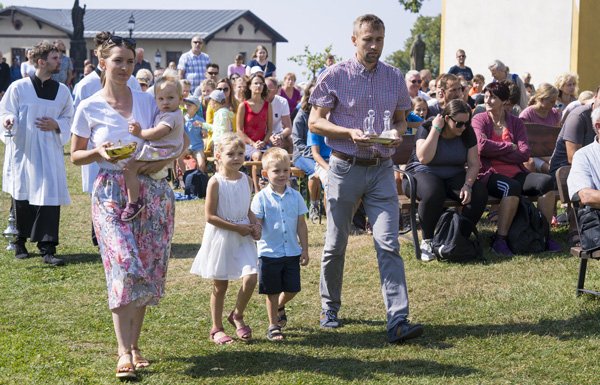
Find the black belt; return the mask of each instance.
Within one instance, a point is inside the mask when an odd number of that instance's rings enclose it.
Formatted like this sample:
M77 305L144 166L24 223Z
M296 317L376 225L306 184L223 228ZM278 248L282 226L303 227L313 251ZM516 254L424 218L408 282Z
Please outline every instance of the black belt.
M368 159L364 158L359 158L348 155L344 153L339 152L333 149L331 154L337 158L352 164L365 167L378 166L384 162L390 159L390 157L380 157Z

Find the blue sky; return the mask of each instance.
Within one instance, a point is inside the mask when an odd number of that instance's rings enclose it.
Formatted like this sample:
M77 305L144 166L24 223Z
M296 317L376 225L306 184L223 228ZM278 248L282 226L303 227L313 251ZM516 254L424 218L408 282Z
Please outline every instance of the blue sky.
M382 58L402 47L417 16L405 11L397 0L302 0L298 1L276 0L248 1L232 0L185 2L167 2L163 0L135 0L127 2L125 8L122 0L80 0L81 5L86 4L88 8L175 9L249 9L285 37L290 42L277 45L277 72L282 75L288 72L295 72L301 81L303 69L288 61L288 57L302 53L305 45L309 45L311 51L316 53L332 43L334 55L349 58L354 52L350 39L353 19L362 14L373 13L382 18L386 25L386 39ZM9 2L3 2L5 6L15 5L46 8L51 4L52 8L71 8L75 0L54 0L50 2L46 0L20 0ZM438 15L441 11L441 0L425 0L421 14L429 16Z

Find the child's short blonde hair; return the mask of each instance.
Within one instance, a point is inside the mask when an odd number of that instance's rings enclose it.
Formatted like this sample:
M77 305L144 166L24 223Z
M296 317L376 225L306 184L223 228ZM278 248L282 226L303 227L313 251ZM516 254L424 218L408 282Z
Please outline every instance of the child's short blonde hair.
M221 139L219 143L215 145L215 154L221 154L225 148L230 147L236 147L245 150L245 145L243 141L237 134L233 133L226 133Z
M282 148L278 147L272 147L267 150L264 154L262 158L262 166L265 171L270 167L271 167L278 163L283 162L287 162L285 163L291 164L290 158L288 152Z
M178 96L181 98L183 93L181 82L177 80L174 80L163 77L161 77L155 84L154 86L155 96L159 96L157 95L168 85L172 85L176 88Z
M207 86L213 89L216 89L216 83L211 79L204 79L200 84L200 88L201 90L206 88Z

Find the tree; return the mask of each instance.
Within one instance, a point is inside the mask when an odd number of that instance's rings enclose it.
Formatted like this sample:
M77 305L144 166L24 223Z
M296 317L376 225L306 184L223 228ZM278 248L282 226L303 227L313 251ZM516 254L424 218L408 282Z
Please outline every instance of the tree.
M326 58L331 54L332 48L332 44L326 47L323 52L313 53L309 50L308 44L304 49L304 54L293 56L287 59L294 62L300 66L305 66L308 71L303 71L303 75L308 75L309 80L316 77L316 73L325 66ZM335 57L336 62L340 60L339 57Z
M398 0L400 4L404 6L405 10L409 11L413 13L417 13L419 12L423 2L423 0Z
M411 37L407 38L404 44L404 49L399 50L394 52L385 59L387 63L399 68L404 72L410 70L410 49L412 44L420 33L426 45L425 57L424 58L425 67L431 70L433 75L437 76L439 69L440 51L441 19L441 15L433 17L425 16L419 16L411 29Z

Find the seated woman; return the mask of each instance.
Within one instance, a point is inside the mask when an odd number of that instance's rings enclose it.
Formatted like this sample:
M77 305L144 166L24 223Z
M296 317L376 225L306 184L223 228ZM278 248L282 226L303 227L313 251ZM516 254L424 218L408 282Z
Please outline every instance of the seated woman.
M503 81L488 84L484 90L486 112L476 115L473 119L472 123L478 142L481 166L478 178L487 188L490 195L501 199L499 207L497 229L492 246L493 251L501 255L510 256L514 255L505 240L518 207L520 195L538 196L538 207L550 224L554 212L555 200L552 177L546 174L528 172L522 163L529 159L530 153L526 132L523 122L505 111L504 105L508 102L510 94L508 82ZM560 251L560 246L549 237L546 247L548 251L555 252Z
M531 123L542 124L548 126L558 127L561 120L561 113L559 109L555 107L559 92L555 87L547 83L542 83L530 99L528 107L522 111L519 117L524 123ZM526 162L525 166L529 171L547 173L549 172L549 165L550 157L545 158L531 158Z
M463 204L462 214L477 224L486 206L488 194L485 187L476 180L479 167L476 137L470 124L472 110L463 100L452 100L444 108L441 115L437 115L432 122L425 123L417 132L416 148L405 168L416 179L416 193L419 200L418 211L422 229L421 259L427 262L435 259L431 244L435 227L444 210L443 203L447 197ZM410 191L407 178L403 182L403 190L409 195Z
M556 78L555 86L559 92L556 104L556 106L560 111L564 110L566 106L577 99L578 91L578 75L573 73L563 73Z

